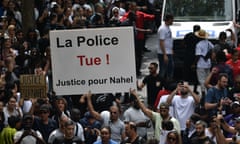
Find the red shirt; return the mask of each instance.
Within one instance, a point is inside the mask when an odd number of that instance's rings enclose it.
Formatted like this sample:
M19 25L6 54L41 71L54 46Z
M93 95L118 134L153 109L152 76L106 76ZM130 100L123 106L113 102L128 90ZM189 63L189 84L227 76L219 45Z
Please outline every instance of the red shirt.
M234 78L238 75L240 74L240 60L238 60L234 62L233 63L232 59L230 59L225 63L228 64L230 66L233 71L233 76Z
M136 27L139 28L144 29L144 21L147 20L153 21L155 19L155 15L147 14L143 12L139 11L136 11ZM144 38L144 32L138 31L137 34L136 38L139 40L143 40ZM127 12L121 19L121 21L123 21L127 19L128 15L129 12Z

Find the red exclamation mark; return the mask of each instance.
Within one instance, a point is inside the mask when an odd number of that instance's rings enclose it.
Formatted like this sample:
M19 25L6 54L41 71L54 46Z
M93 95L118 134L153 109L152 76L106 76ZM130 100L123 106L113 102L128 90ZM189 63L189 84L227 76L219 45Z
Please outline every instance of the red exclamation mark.
M109 54L106 54L106 64L109 64Z

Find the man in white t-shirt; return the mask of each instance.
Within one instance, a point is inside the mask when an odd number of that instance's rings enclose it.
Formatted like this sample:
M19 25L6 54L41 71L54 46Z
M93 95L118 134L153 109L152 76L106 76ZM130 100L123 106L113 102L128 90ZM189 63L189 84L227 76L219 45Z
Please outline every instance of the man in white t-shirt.
M169 26L173 24L173 19L174 19L173 15L166 15L164 21L164 23L159 27L158 31L159 47L157 50L159 63L160 69L159 73L161 77L165 77L168 79L172 79L173 77L174 66L173 59L173 43L172 34L171 30Z
M195 106L200 103L200 98L197 94L192 91L187 82L179 82L175 90L169 95L167 99L167 103L173 107L173 117L174 117L179 121L182 133L186 128L186 122L191 116L194 112Z

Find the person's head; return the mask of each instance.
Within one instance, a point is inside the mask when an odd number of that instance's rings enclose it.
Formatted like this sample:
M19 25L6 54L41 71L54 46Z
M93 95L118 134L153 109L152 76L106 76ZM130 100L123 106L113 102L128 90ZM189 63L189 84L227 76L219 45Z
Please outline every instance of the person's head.
M180 142L180 136L176 131L172 131L168 133L166 139L166 144L179 144Z
M92 125L96 120L94 116L89 112L89 111L85 113L84 116L87 120L90 125Z
M56 99L56 107L58 111L63 112L67 109L67 102L65 98L64 97L60 97Z
M217 51L216 54L216 60L219 64L220 63L224 62L225 63L227 59L225 53L222 51Z
M128 15L128 17L129 21L134 22L136 21L136 14L134 12L130 11Z
M74 122L78 122L80 119L81 118L81 114L80 110L76 108L72 108L72 110L70 112L71 118Z
M240 89L240 74L236 76L234 80L235 88Z
M228 75L225 73L220 73L218 77L218 79L217 86L221 89L223 89L227 87L228 83Z
M138 100L135 98L136 97L131 94L130 97L130 101L131 105L134 109L139 110L140 108ZM144 99L141 97L139 97L140 101L143 102L144 102Z
M164 102L160 104L160 109L159 110L160 114L163 118L167 118L165 117L169 116L169 105L166 103Z
M110 117L111 121L117 121L119 117L119 110L117 106L111 106L110 109Z
M214 116L210 117L209 123L209 127L215 129L218 125L217 121L218 123L217 116L216 115L212 115Z
M156 74L157 73L158 65L156 62L151 62L148 68L151 75L152 74Z
M232 59L234 62L238 60L239 58L239 54L240 54L238 50L234 49L233 48L231 55L232 53Z
M18 41L22 42L24 39L24 34L23 30L20 29L16 31L16 37Z
M21 118L17 116L12 116L8 117L8 125L12 128L20 129L21 125L20 126L21 122Z
M64 137L67 139L72 139L74 136L74 131L75 123L73 121L69 120L65 122L64 125Z
M119 15L119 8L117 7L113 7L112 10L112 14L114 17L118 17Z
M4 42L4 48L6 49L11 48L12 44L10 39L11 38L8 37L4 38L3 44Z
M33 118L32 114L27 113L23 115L22 124L22 125L25 131L26 130L30 130L32 128L33 122Z
M111 137L111 131L110 127L104 126L106 127L101 128L100 132L101 134L101 139L103 143L108 143Z
M125 133L127 137L131 138L135 136L136 136L137 132L136 134L137 127L135 123L133 122L125 122Z
M194 25L193 28L193 32L199 31L201 29L200 25Z
M205 129L207 126L206 122L205 122L201 120L200 120L196 122L195 125L196 133L198 137L201 137L205 135Z
M173 24L174 16L170 14L166 14L168 15L165 15L164 20L166 25L172 25Z
M40 116L41 120L46 121L47 121L50 114L50 108L48 104L42 104L39 109Z
M95 12L98 13L104 14L104 8L102 4L100 3L96 3L95 6Z
M182 87L181 88L180 92L181 96L186 96L187 95L189 91L188 90L188 82L184 81L182 81L178 84Z
M222 31L223 32L220 32L219 36L219 40L224 41L227 39L227 36L226 32Z
M239 101L236 101L232 102L230 106L231 108L232 113L235 114L239 114L240 112L240 105Z
M59 119L59 128L63 133L64 131L64 125L69 119L66 115L62 115Z
M136 2L133 1L129 3L129 10L135 12L137 10L137 6Z
M15 33L16 27L13 25L9 25L8 27L8 31L9 35L15 35Z
M9 98L8 103L8 108L11 109L15 109L16 107L17 101L16 97L13 96Z

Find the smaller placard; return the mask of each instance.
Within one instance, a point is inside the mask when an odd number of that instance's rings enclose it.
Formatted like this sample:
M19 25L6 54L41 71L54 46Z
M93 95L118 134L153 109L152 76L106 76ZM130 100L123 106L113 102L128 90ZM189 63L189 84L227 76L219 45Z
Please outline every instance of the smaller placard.
M32 74L34 75L20 75L20 87L21 97L24 98L43 98L47 97L47 90L46 79L44 75L36 75Z

